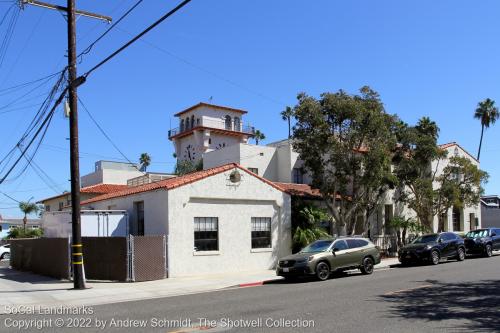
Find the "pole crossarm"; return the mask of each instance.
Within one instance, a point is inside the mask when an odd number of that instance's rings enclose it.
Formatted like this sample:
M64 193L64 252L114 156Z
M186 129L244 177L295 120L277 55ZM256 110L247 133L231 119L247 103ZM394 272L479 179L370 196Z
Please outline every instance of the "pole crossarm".
M68 8L63 6L57 5L52 4L36 0L21 0L21 4L24 5L31 5L60 11L66 13L68 12ZM88 17L97 19L105 21L109 23L113 20L112 19L111 17L86 11L80 10L75 10L75 14Z

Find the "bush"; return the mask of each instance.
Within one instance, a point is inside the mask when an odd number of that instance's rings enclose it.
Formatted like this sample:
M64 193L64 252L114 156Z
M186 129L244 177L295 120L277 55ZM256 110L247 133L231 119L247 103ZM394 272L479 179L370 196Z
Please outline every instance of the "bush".
M38 229L34 229L28 228L25 232L23 227L18 227L10 230L7 236L7 239L24 238L34 238L41 237L43 234L43 230L39 228Z
M331 217L325 210L311 204L300 201L295 203L292 208L292 242L293 240L292 249L293 253L297 252L302 248L316 240L331 237L324 228L320 226L320 223L326 221L330 221Z

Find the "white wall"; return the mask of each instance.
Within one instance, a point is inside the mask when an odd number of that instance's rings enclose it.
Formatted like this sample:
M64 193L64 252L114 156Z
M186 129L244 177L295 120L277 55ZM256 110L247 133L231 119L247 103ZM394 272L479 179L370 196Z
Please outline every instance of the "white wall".
M290 196L266 184L243 171L239 170L242 177L240 184L236 186L228 180L231 171L219 174L191 184L170 191L169 200L169 215L170 227L168 239L169 276L173 277L180 276L224 272L272 269L279 258L290 253L291 245ZM194 217L217 217L219 222L219 252L194 252ZM251 250L251 217L272 217L272 249Z
M137 234L137 214L134 207L134 203L142 201L144 202L144 231L145 235L162 235L168 233L168 208L167 204L168 192L164 190L158 190L156 191L146 192L128 196L91 203L83 207L86 209L105 210L110 208L114 210L126 210L129 216L131 234Z
M109 209L126 210L129 215L132 231L135 232L136 214L133 202L144 201L145 235L168 234L168 264L170 277L227 272L272 269L279 258L291 252L291 207L290 196L263 182L250 174L238 169L241 175L241 182L235 185L229 181L230 171L212 176L202 180L168 191L160 190L97 202L85 205L85 209ZM194 217L219 217L219 253L194 252ZM272 217L272 249L251 250L251 217Z
M143 173L139 171L124 170L106 169L101 169L89 174L85 175L81 177L81 186L85 187L93 185L105 183L106 184L114 184L125 185L127 184L127 180L143 175Z

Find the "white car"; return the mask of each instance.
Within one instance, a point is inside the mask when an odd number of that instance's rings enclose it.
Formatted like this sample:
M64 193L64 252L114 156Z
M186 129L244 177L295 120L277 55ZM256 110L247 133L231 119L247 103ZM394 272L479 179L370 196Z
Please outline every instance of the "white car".
M0 246L0 260L9 260L10 258L10 246L9 244L5 244L7 245Z

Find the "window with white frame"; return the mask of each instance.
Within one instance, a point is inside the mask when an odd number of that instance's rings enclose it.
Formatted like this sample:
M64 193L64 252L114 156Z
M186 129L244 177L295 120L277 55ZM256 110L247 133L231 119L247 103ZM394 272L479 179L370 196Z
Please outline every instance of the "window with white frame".
M271 248L271 218L265 217L251 217L251 237L252 249L263 248Z
M219 247L218 240L218 217L194 217L194 251L218 251Z

